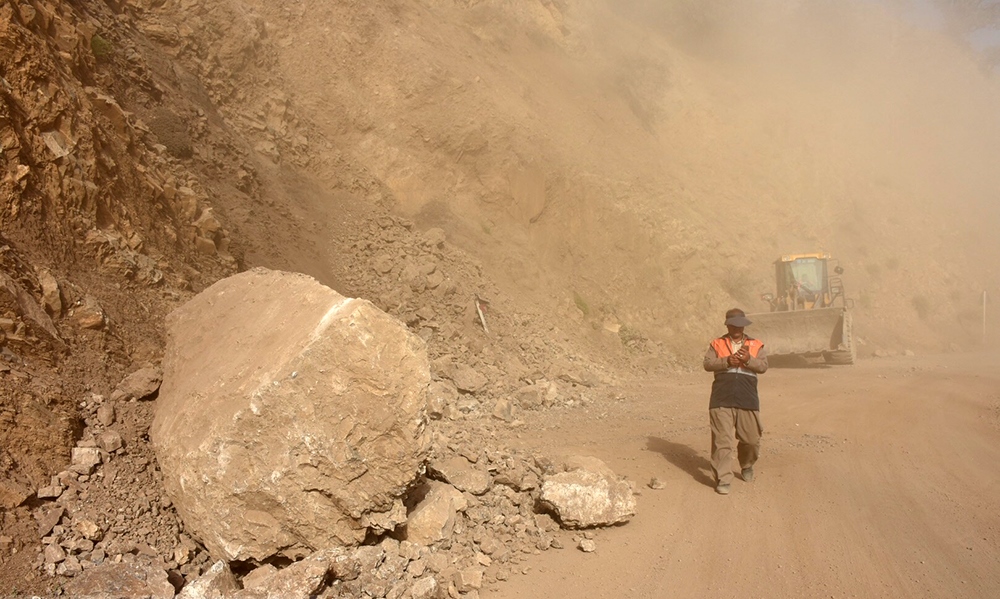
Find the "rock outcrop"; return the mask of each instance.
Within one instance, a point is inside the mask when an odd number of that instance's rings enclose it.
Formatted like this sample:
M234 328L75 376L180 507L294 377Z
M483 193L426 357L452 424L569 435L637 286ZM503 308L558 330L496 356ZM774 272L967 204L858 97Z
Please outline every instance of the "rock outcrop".
M365 523L393 510L417 474L425 457L424 410L430 375L424 342L366 301L346 298L306 276L258 269L219 281L169 316L163 380L151 433L168 492L189 531L199 537L216 560L263 560L276 554L296 558L327 547L358 545L368 532Z

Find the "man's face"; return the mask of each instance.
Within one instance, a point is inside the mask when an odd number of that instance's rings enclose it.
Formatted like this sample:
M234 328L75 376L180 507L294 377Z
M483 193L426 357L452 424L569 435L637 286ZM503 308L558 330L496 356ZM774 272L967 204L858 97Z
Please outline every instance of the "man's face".
M743 337L744 327L739 327L731 325L726 325L727 327L729 336L735 339L739 339Z

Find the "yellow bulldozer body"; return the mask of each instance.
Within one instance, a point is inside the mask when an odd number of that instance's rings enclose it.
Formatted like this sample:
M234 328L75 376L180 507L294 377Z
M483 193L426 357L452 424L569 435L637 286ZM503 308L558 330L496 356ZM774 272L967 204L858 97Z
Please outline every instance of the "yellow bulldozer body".
M852 317L850 309L851 301L846 298L840 276L843 271L838 267L832 276L826 267L833 258L824 253L787 254L775 261L776 295L767 294L762 297L770 303L771 311L747 315L753 323L747 334L764 342L769 355L777 357L820 358L831 364L852 364L856 356Z

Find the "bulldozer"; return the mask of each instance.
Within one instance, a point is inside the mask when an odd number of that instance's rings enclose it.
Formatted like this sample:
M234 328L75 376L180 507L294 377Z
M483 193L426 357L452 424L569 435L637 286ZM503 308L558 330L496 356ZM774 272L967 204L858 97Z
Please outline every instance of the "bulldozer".
M837 265L830 272L829 265L836 262L826 253L783 255L774 262L776 289L775 294L763 293L760 298L769 304L770 311L747 315L753 323L752 335L764 341L769 355L775 358L777 363L809 363L822 360L829 364L850 365L856 360L856 345L852 329L852 316L853 300L846 297L842 280L843 268Z

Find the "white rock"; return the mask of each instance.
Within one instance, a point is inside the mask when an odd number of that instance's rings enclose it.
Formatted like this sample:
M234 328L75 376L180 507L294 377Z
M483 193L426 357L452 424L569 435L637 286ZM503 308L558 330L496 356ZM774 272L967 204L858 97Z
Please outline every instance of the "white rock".
M625 522L635 515L636 503L631 482L618 477L599 459L574 457L567 460L563 467L563 471L543 477L540 500L557 515L564 528L583 528L610 525Z
M362 522L372 514L393 511L427 455L424 408L430 375L425 345L401 323L363 300L349 299L303 275L255 269L214 284L168 317L164 375L151 432L166 488L186 526L216 558L230 560L263 560L279 553L294 559L321 547L358 545L368 532Z
M185 585L178 596L179 599L221 599L230 595L240 588L238 581L226 562L219 560L204 574L193 581Z

